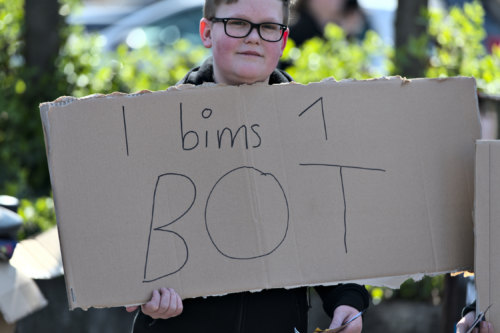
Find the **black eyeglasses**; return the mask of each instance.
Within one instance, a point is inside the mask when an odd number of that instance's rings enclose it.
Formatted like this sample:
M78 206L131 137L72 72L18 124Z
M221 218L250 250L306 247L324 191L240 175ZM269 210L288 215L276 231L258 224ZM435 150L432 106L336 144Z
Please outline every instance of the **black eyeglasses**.
M287 27L287 26L282 24L269 22L260 23L256 24L244 19L234 18L212 18L211 21L214 22L223 22L226 35L235 38L244 38L248 36L255 27L261 39L270 42L277 42L281 40Z

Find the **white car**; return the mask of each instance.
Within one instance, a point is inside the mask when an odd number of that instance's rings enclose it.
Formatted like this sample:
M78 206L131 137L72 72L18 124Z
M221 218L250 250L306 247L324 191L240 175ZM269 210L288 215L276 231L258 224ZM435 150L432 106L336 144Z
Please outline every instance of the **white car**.
M144 7L130 14L114 23L101 31L106 41L105 47L112 50L122 43L126 43L129 47L134 49L142 47L146 45L161 48L171 45L180 38L186 39L195 44L201 44L198 30L199 22L202 16L204 0L163 0Z
M140 48L146 45L156 47L161 49L170 45L181 38L189 40L192 44L201 45L199 34L199 22L202 17L204 0L162 0L146 6L118 20L101 31L101 34L105 37L107 49L113 49L121 43L125 43L132 49ZM387 44L393 45L393 27L394 17L397 5L397 0L360 0L359 2L374 30L378 32Z

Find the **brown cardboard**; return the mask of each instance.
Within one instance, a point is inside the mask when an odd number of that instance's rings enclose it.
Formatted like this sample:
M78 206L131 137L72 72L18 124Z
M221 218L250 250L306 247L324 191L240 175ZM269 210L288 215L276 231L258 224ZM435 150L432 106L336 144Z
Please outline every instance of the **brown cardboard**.
M30 278L35 279L50 279L63 275L63 269L62 262L57 229L58 228L54 227L32 238L26 239L18 243L15 249L13 256L10 260L10 264Z
M47 305L47 301L43 296L35 282L30 278L7 262L0 262L0 311L6 323L12 324L31 313L44 307Z
M486 314L486 318L491 322L496 329L500 328L500 247L498 241L500 237L500 144L500 140L488 141L477 141L476 156L475 223L475 279L478 296L476 305L478 311L484 311L488 306L492 305Z
M475 142L480 136L475 80L462 77L446 79L417 79L386 78L364 81L326 81L305 86L297 84L275 85L183 87L166 91L129 95L95 96L83 99L66 98L40 105L54 196L70 307L113 306L142 303L148 300L153 289L166 286L175 288L183 298L223 294L245 290L325 284L347 281L473 269L473 231L472 218Z
M47 305L47 301L44 297L33 279L50 279L61 275L63 272L57 229L55 227L34 237L20 241L16 246L13 256L8 263L0 263L0 310L6 322L11 324L40 309ZM8 326L2 326L2 316L0 316L0 333L4 328L6 331Z

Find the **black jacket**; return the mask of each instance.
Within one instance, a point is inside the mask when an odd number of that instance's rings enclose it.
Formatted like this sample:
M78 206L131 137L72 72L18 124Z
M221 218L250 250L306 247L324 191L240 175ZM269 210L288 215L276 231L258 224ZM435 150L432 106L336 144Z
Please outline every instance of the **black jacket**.
M154 320L150 317L145 315L139 310L135 319L133 333L151 332L184 333L293 333L295 327L302 333L307 332L308 295L306 287L292 289L272 289L254 293L248 292L235 293L227 295L183 300L184 310L180 316L164 320ZM361 311L369 306L369 297L365 287L355 284L344 284L331 287L315 287L323 302L323 307L330 317L333 313L334 309L340 305L349 305ZM200 66L190 71L178 84L185 83L199 85L205 82L214 82L212 60L210 58ZM292 78L285 72L277 69L271 74L269 84L291 82Z
M179 81L176 85L183 84L187 84L200 85L206 83L214 82L213 69L213 61L211 57L210 57L200 66L194 68L187 73L184 78ZM293 81L292 77L284 71L279 69L275 69L271 74L269 80L269 84L275 84L291 82Z

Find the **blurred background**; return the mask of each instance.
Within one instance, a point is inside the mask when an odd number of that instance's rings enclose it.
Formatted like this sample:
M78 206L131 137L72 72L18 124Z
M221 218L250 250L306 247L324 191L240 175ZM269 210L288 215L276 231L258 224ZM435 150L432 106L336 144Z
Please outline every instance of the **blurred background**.
M117 91L130 93L145 89L161 90L175 84L191 68L201 63L210 53L200 45L198 23L202 15L203 0L0 0L0 206L6 207L0 213L0 268L13 265L21 269L30 288L40 291L38 303L7 320L6 312L10 305L2 303L2 292L10 280L0 275L0 332L129 332L133 316L121 308L68 311L63 273L58 246L57 232L53 232L56 222L38 105L62 96L80 96ZM306 83L332 77L338 80L351 78L362 79L399 74L408 78L422 77L475 76L484 138L498 139L500 100L500 0L358 0L330 0L328 9L319 7L326 1L298 0L290 22L291 38L280 64L297 82ZM410 279L396 289L369 286L373 305L365 316L365 332L453 332L463 306L474 300L474 278L446 274L415 281ZM312 292L311 328L324 325L325 318Z

